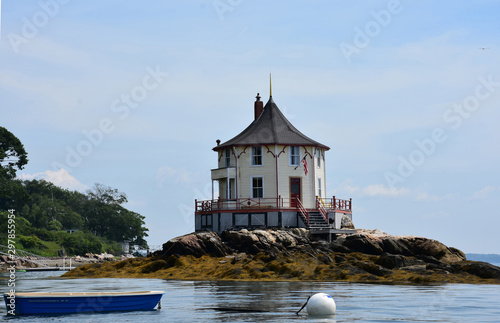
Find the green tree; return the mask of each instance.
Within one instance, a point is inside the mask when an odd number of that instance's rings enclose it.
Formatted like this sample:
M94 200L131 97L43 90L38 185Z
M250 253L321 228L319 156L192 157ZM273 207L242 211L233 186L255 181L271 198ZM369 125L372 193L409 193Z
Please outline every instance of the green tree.
M87 193L90 199L108 205L120 205L127 202L127 198L125 194L118 191L118 190L102 184L96 183L92 190L88 190Z
M5 245L9 244L8 243L8 215L9 215L8 211L4 211L0 208L0 244Z
M22 205L22 198L27 197L23 194L24 189L19 182L13 180L16 175L16 171L24 168L28 161L27 154L21 141L13 134L3 127L0 127L0 209L19 209ZM21 196L21 200L17 199Z
M62 230L63 226L62 225L58 220L50 220L48 224L48 230L54 231L58 231Z
M42 180L23 181L30 198L25 202L30 205L24 205L20 213L39 228L49 228L51 221L57 221L62 225L62 229L83 229L83 220L81 215L75 209L80 208L80 204L75 202L79 200L73 197L80 195L85 201L85 195L76 191L72 192L68 190L60 188L49 182Z
M35 236L20 236L19 242L22 244L24 248L29 249L36 248L40 247L41 243L39 238Z
M24 168L28 161L26 152L23 145L19 139L5 128L0 126L0 178L5 179L13 179L16 175L16 171Z
M0 177L0 209L4 210L13 209L17 211L21 211L26 202L30 198L26 190L21 181L11 179L7 179Z
M64 240L62 246L67 250L68 254L73 255L83 255L86 253L98 253L102 252L102 245L100 241L96 237L89 233L87 233L80 231L78 231L71 234L64 234Z
M127 196L115 189L96 183L92 190L87 191L87 195L89 199L85 213L85 218L88 228L97 235L101 236L114 241L121 241L128 240L135 244L143 246L147 245L144 239L147 235L148 229L144 227L144 217L137 213L128 210L121 205L127 202Z
M24 236L22 243L26 247L39 249L43 246L41 242L51 241L61 245L73 253L98 252L102 250L118 250L122 246L118 243L126 240L131 243L147 247L145 239L148 230L145 226L144 216L127 209L122 205L128 201L126 195L113 188L99 184L85 194L75 191L71 191L58 187L51 183L43 180L28 180L8 179L2 178L9 188L0 198L0 241L5 243L7 238L7 218L9 209L15 209L16 223L16 240ZM70 229L77 229L79 233L70 234L64 231ZM4 188L3 184L0 189Z

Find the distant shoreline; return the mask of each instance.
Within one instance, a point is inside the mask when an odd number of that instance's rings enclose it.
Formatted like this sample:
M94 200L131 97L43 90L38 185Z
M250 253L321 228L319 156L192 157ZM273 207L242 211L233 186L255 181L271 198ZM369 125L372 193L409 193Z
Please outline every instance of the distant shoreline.
M465 254L468 260L479 261L488 262L494 265L499 266L500 266L500 254L487 254L471 253L467 253Z
M71 268L76 268L87 264L98 263L103 261L93 258L81 257L75 256L77 257L43 257L43 262L49 267L69 268L71 264ZM24 270L27 268L43 268L43 267L34 263L24 260L17 260L15 264L16 270ZM1 258L0 261L0 272L6 272L11 264L3 260L9 260ZM36 258L32 260L37 260Z

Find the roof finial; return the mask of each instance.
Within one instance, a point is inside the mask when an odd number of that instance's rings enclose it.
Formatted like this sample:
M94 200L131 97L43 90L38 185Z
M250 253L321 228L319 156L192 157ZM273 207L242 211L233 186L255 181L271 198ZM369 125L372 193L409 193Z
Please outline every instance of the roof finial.
M271 76L271 72L270 74L270 97L272 97L272 85Z

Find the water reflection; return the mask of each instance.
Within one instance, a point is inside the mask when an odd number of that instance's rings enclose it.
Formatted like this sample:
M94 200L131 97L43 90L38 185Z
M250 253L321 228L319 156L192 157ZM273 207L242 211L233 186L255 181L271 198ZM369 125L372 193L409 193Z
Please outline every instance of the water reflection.
M162 290L166 292L162 300L162 309L158 311L117 313L109 314L81 314L52 317L29 317L17 318L16 322L95 322L111 320L117 322L286 322L343 322L347 321L368 322L407 321L458 322L468 321L497 322L500 315L500 288L496 285L465 285L413 286L361 284L326 282L211 282L171 281L156 279L66 279L58 277L59 273L36 272L38 273L16 273L16 292L114 291ZM325 292L333 297L337 305L337 312L334 317L310 319L305 311L295 314L309 296L318 292ZM7 280L0 278L0 292L8 291ZM1 305L0 320L7 319L5 305Z
M230 322L246 313L251 313L251 321L256 322L271 321L285 321L302 320L308 317L305 311L298 315L296 313L302 306L309 296L317 292L321 284L300 282L199 282L194 284L195 294L201 297L198 301L199 310L207 312L211 312L224 322ZM334 317L328 317L316 318L314 322L336 322Z

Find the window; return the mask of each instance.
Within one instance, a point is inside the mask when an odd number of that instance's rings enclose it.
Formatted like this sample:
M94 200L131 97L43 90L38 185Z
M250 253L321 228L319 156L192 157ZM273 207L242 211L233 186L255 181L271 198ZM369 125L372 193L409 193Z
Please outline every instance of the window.
M318 178L318 196L321 197L322 197L322 187L321 178Z
M321 149L316 149L317 161L317 167L321 167L322 154Z
M289 154L290 158L290 166L298 166L300 162L300 147L296 146L290 146Z
M232 149L228 148L226 149L225 150L225 167L230 167L231 159L231 150Z
M263 184L263 177L252 177L252 198L263 198L263 189L264 191Z
M202 215L201 218L201 227L204 228L211 228L212 226L212 214L207 214L209 215Z
M226 199L233 199L234 197L234 189L233 191L234 183L234 179L228 178L226 182L226 191L225 193Z
M254 166L259 166L263 165L262 160L262 147L260 146L255 146L257 147L252 147L251 161L251 165Z

